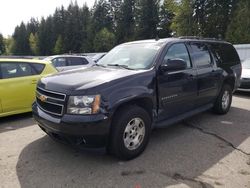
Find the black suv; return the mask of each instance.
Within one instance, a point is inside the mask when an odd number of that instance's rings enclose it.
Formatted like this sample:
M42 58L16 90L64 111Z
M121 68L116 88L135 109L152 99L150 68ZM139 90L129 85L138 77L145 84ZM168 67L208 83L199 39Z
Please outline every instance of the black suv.
M166 39L137 41L119 45L112 50L94 66L83 70L73 70L42 78L37 87L37 99L33 106L33 115L41 129L53 138L79 146L92 147L106 147L107 151L123 159L131 159L142 153L149 141L150 133L153 128L164 127L211 108L218 114L226 114L231 106L232 94L240 84L241 66L239 57L233 46L229 43L211 39L170 38Z

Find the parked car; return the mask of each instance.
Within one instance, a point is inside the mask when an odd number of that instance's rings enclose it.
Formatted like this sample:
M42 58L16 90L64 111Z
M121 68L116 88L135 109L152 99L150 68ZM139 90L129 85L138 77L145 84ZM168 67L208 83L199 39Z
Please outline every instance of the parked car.
M242 68L241 83L239 89L240 90L249 90L250 88L250 59L247 59L243 61L242 64Z
M93 61L96 63L108 53L98 53L92 57Z
M92 58L86 56L68 55L57 55L55 56L50 56L44 59L44 60L49 61L51 61L54 67L59 71L63 71L75 69L80 68L86 68L91 66L95 64L95 63L92 59Z
M143 152L149 140L151 129L165 127L201 112L212 108L217 114L225 114L229 111L232 100L232 93L240 86L241 66L239 57L233 46L229 43L221 41L204 39L174 38L167 39L138 41L122 44L114 48L93 67L82 70L74 70L42 78L37 87L37 99L33 106L33 116L42 130L52 137L61 141L69 141L81 147L106 147L107 151L122 159L130 159L134 158Z
M36 86L38 80L42 77L57 72L57 70L52 66L50 62L38 60L24 59L0 59L0 117L22 113L26 112L30 112L32 104L35 100Z

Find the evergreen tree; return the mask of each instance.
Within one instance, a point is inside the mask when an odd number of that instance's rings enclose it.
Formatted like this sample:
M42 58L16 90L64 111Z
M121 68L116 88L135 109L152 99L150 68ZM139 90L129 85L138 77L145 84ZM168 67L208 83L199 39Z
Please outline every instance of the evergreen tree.
M90 37L91 35L91 26L90 28L91 16L90 11L87 5L86 4L80 9L80 13L81 29L81 43L81 52L91 52L90 50L91 46L91 42L92 42Z
M112 26L112 16L110 12L110 4L105 0L100 0L94 5L93 10L92 22L93 24L93 29L95 33L98 32L104 28L109 29L107 30L112 31L113 27Z
M29 22L28 22L26 26L28 35L31 33L35 34L36 33L38 32L39 25L39 21L37 19L33 18L31 18Z
M12 55L13 50L13 46L14 42L13 37L6 37L8 38L4 38L5 50L5 55Z
M115 35L111 32L109 32L107 28L103 28L102 30L97 33L95 38L94 41L94 48L96 52L106 52L113 48L113 47L115 43Z
M0 32L0 55L4 54L5 52L5 45L3 36Z
M80 50L82 46L82 27L81 23L82 23L80 16L80 10L78 5L75 1L74 5L72 2L69 6L67 10L65 19L66 19L65 27L64 46L66 52L80 52Z
M51 16L50 16L45 20L43 17L41 20L40 27L39 25L38 35L39 47L40 55L49 55L53 54L53 49L55 44L56 38L55 34L53 32L53 20Z
M121 43L126 41L130 41L134 39L135 31L135 9L135 1L133 0L124 0L123 4L121 6L120 12L117 14L119 19L117 21L117 28L116 35L117 43Z
M176 1L174 0L165 0L163 4L160 8L159 16L158 33L159 37L161 38L170 37L172 34L171 24L173 23L173 20L175 16L177 9L178 5Z
M63 36L59 35L56 41L55 45L54 50L53 49L54 54L62 54L64 51L63 46L63 42L62 37Z
M140 39L144 39L155 38L157 35L157 26L159 22L159 16L158 9L159 11L158 4L158 0L138 0L136 7L137 9L137 38Z
M197 35L197 28L193 17L194 5L194 1L192 0L182 0L174 12L175 16L171 25L171 29L172 29L175 35L180 36L193 36Z
M229 23L228 29L226 35L227 40L228 40L233 43L250 43L250 4L249 0L240 0L240 1L233 15L233 20L232 18L230 25Z
M204 37L219 38L225 38L225 34L227 29L227 27L231 20L231 15L235 6L236 0L220 1L222 0L213 0L209 1L205 0L196 0L194 4L194 18L197 25L198 30L199 34L200 35Z
M38 46L39 44L38 45L39 40L38 42L38 37L37 33L33 34L31 31L29 38L29 45L33 56L34 55L39 55L39 50Z
M30 53L29 41L29 37L27 32L25 24L22 21L21 25L16 27L15 30L13 37L14 41L13 48L13 53L16 55L29 55Z

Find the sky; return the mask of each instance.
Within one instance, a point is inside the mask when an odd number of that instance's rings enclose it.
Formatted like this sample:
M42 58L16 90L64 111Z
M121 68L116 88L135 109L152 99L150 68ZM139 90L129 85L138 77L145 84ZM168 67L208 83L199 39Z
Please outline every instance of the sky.
M54 13L56 7L61 7L59 6L64 5L66 7L69 5L72 0L1 0L0 5L0 33L1 33L6 37L13 34L15 27L15 26L19 25L22 21L26 23L30 20L31 16L32 17L40 19L43 15L45 17L49 15ZM89 7L92 7L95 1L96 0L76 0L79 6L81 6L86 2ZM72 1L75 2L75 0Z

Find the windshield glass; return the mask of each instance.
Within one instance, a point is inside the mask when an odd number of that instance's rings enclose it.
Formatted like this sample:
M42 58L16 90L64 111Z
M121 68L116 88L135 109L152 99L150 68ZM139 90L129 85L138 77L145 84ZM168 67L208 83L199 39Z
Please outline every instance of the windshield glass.
M130 69L136 69L134 70L143 69L148 69L152 67L153 62L154 58L159 50L163 44L164 43L148 42L150 43L131 44L127 44L119 46L118 46L113 49L105 56L98 62L98 65L107 66L117 66L126 67Z
M248 60L244 60L242 63L242 67L245 69L250 69L250 59L246 59Z

